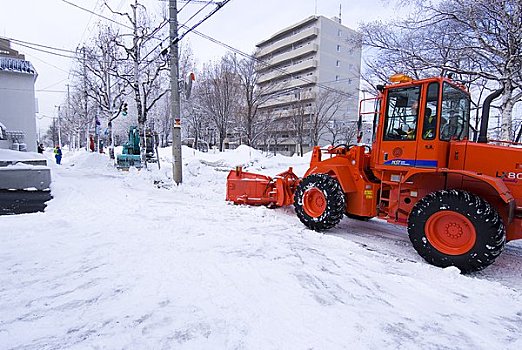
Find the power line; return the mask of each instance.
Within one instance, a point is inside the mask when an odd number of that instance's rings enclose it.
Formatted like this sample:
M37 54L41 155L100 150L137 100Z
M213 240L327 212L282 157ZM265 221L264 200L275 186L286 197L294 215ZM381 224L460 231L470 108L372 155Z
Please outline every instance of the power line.
M43 60L34 55L28 54L31 57L49 66L66 73L70 73L63 69L50 63Z
M41 48L36 48L39 47L47 48L53 50L61 51L77 55L77 51L68 50L40 44L32 43L16 39L10 38L4 38L7 40L11 41L17 45L36 51L45 53L61 57L72 59L77 59L77 56L72 56L46 50ZM101 59L105 57L98 55L89 52L90 57L95 57ZM44 61L43 62L63 71L62 69L52 65ZM34 58L38 59L37 57L33 56ZM1 39L5 37L0 37ZM33 46L38 46L34 48Z
M216 3L217 6L210 13L197 23L191 27L189 28L184 24L180 27L183 27L188 28L187 31L177 38L173 40L178 41L179 41L189 33L200 25L217 12L221 9L229 2L232 0L225 0L219 3ZM204 6L206 7L208 4ZM186 23L189 21L185 22Z
M206 39L226 48L233 52L234 52L246 58L254 59L256 61L260 63L268 66L269 62L266 61L244 52L220 41L214 38L195 30L193 30L193 34L194 33ZM297 79L302 81L306 83L313 84L328 91L336 92L347 97L352 97L352 95L342 90L336 89L327 85L324 85L324 83L317 83L312 80L305 77L300 77L295 79ZM282 68L272 68L282 73L286 76L292 76L292 74Z
M49 46L41 44L33 43L25 41L19 39L3 37L2 38L15 43L20 44L32 45L33 46L42 47L48 49L59 51L70 53L75 53L75 51Z
M214 3L214 4L218 2L210 0L209 1L199 0L179 0L179 2L191 2L193 1L195 3L203 3L201 4L210 3Z
M91 14L84 30L80 39L80 42L83 42L83 39L86 33L88 28L89 28L90 23L93 17L93 16L92 12ZM95 6L94 6L93 10L94 12L97 8L100 0L97 0ZM91 28L89 32L91 32L92 28Z
M37 51L46 53L62 57L72 59L76 57L74 57L51 51L39 48L36 48L29 45L19 43L15 43L18 45L27 48Z
M260 63L268 66L270 64L266 61L258 58L252 55L246 53L229 45L222 42L214 38L204 34L194 29L220 9L220 8L231 0L225 0L222 4L215 9L199 22L195 25L189 28L186 24L180 26L187 29L187 31L174 40L179 41L186 35L191 32L193 32L198 35L204 38L228 49L246 58L253 59ZM306 83L310 84L314 84L318 87L328 91L336 92L346 97L352 97L352 95L342 90L337 89L324 84L329 82L317 83L312 80L305 77L299 77L295 78ZM272 68L275 70L281 72L285 76L293 76L293 74L289 72L282 68ZM166 39L157 46L146 55L145 57L149 56L153 51L163 43ZM149 64L155 61L153 59Z
M43 118L52 119L56 118L54 117L48 116L41 113L39 112L35 112L41 116L36 116L40 121Z
M206 2L204 6L186 21L181 27L185 28L187 31L174 40L178 41L191 32L228 49L246 58L253 59L258 62L265 65L269 65L270 64L266 61L244 52L196 30L194 29L196 28L218 11L231 0L226 0L222 2L214 2L210 1ZM23 43L69 53L77 53L74 51L56 48L49 46L31 43L15 39L8 39L18 43L18 45L26 47L30 49L71 59L75 59L77 58L37 48L22 44ZM205 17L193 26L189 28L186 24L210 4L219 5ZM133 28L90 10L77 5L66 0L62 0L63 2L88 12L94 15L105 19L122 26L133 30ZM305 77L299 77L298 80L315 85L326 90L338 92L346 96L352 96L345 92L320 83L316 83L312 80ZM169 38L167 37L142 58L145 59L159 47ZM281 72L286 76L292 76L292 74L282 68L273 68L273 69ZM194 0L188 0L181 10L187 5ZM154 62L157 58L148 63L145 67ZM197 2L201 3L201 1L193 1Z
M126 1L127 0L121 0L119 4L116 8L116 11L120 11Z
M174 39L174 42L178 42L185 36L204 22L218 11L226 4L232 0L226 0L220 3L213 3L219 5L209 13L201 20L190 28L185 24L184 24L179 27L183 27L188 30L180 36ZM162 47L163 43L171 37L168 37L164 39L148 53L141 59L144 59L154 52L158 47ZM207 2L205 6L201 9L193 16L184 23L188 23L192 18L199 13L207 6L212 2ZM159 56L149 62L145 67L152 63L156 61ZM170 43L166 48L167 50L170 46ZM164 54L163 50L160 54Z
M189 28L185 25L197 15L212 2L206 2L205 6L204 6L188 19L185 23L178 27L184 27ZM144 59L147 57L159 47L162 47L162 45L165 41L169 39L171 37L166 37L168 38L163 39L159 44L146 54L143 58ZM193 28L197 27L198 26L204 21L217 11L216 9L213 11L202 20L196 24ZM180 40L191 30L189 30L177 38L175 40L179 41ZM178 12L178 13L189 4L192 0L187 0L187 2ZM218 9L231 0L227 0L224 4L217 8ZM170 44L167 48L167 50L170 46Z
M191 0L187 0L184 6L182 6L182 8L178 10L178 14L179 13L188 5L193 1Z
M57 82L43 88L40 90L45 90L55 86L63 82L68 80L68 78L64 78L66 79L63 79Z
M61 0L64 2L68 4L78 8L91 14L107 20L112 22L129 29L133 30L135 29L131 27L122 23L97 13L96 12L83 7L77 5L66 0ZM161 41L159 45L155 47L152 51L153 51L163 43L166 39L161 39L154 36L150 38L155 38ZM161 26L156 29L156 33L168 23L168 21L165 21ZM147 57L152 52L150 52L144 57ZM121 2L119 6L120 8L122 5L123 1ZM193 1L191 0L188 2Z
M110 18L97 13L88 9L75 4L70 2L66 0L61 0L64 2L68 4L78 8L82 10L86 11L92 14L105 19L109 21L119 25L127 28L133 30L133 28L131 27L114 20Z
M185 26L187 23L201 12L209 5L210 5L210 2L207 3L187 20L186 19L185 23L180 26L181 27ZM229 0L225 2L225 3L229 1Z
M181 27L187 28L187 31L177 38L175 39L178 41L197 27L214 14L220 9L227 3L232 0L225 0L221 2L191 0L187 0L186 4L178 11L178 13L190 3L192 2L197 3L205 3L205 5L187 20ZM207 16L190 28L185 25L210 4L214 4L218 6L207 15ZM91 14L102 18L127 28L133 30L133 28L107 17L97 13L96 12L80 6L70 2L66 0L61 0L68 4L78 8ZM170 37L163 39L159 39L161 42L145 55L142 59L146 58L165 42ZM67 56L62 55L50 52L43 50L40 51L65 57ZM164 22L156 31L157 32L168 22ZM157 57L155 59L149 62L149 64L155 61ZM74 59L77 57L68 57L70 58ZM37 49L31 48L35 50Z
M41 92L58 93L62 93L67 92L63 90L59 90L41 89L30 89L14 88L10 88L0 87L0 90L19 91L30 91Z

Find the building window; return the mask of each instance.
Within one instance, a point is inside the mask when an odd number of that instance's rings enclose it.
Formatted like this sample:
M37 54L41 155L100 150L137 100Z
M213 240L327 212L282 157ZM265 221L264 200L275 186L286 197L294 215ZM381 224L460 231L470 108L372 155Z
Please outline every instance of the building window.
M342 35L342 30L339 29L338 32L338 36L341 37Z
M336 62L336 67L340 67L340 62L338 59Z
M338 81L339 81L340 78L339 75L336 75L335 80Z
M339 45L337 45L337 52L341 52L341 46Z

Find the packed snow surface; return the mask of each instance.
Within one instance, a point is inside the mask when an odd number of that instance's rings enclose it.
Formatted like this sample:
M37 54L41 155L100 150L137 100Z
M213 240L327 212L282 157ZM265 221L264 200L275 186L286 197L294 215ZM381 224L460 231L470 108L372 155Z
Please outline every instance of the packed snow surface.
M203 153L183 148L183 185L173 186L171 180L170 149L161 150L161 171L154 163L144 170L117 171L107 156L83 151L65 152L62 166L54 165L51 151L46 153L52 168L52 199L44 213L0 217L0 349L390 349L522 349L522 243L511 242L496 263L480 273L464 276L455 268L440 269L426 264L411 247L405 229L377 220L361 222L346 218L335 228L325 233L312 232L301 224L291 208L268 209L264 207L238 206L224 202L227 170L241 164L249 171L274 175L292 166L298 175L304 175L309 157L268 156L246 147L223 153Z

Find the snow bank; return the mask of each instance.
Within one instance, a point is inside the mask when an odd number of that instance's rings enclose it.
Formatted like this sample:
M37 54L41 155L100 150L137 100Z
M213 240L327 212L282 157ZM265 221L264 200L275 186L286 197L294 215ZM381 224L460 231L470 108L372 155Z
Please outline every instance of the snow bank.
M33 160L44 159L46 158L42 155L38 153L34 152L23 152L5 149L0 149L0 161L7 161L28 160Z

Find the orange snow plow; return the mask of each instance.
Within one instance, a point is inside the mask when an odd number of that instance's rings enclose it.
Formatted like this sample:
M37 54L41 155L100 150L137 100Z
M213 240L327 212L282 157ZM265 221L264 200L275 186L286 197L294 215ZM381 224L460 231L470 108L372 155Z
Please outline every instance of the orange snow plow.
M227 189L226 200L234 202L235 204L262 205L278 207L292 204L294 200L293 195L300 179L293 172L291 167L286 171L277 175L273 178L265 175L251 173L243 171L242 167L238 166L235 170L230 171L227 180Z
M522 238L522 147L510 141L490 141L487 137L490 106L493 100L502 94L502 89L496 90L485 99L482 109L482 121L479 133L474 136L470 127L471 96L464 86L445 77L438 77L416 80L402 74L391 76L389 84L378 86L373 110L366 112L361 109L357 126L358 144L342 144L324 149L314 147L309 167L300 180L291 169L274 177L244 172L239 167L229 173L227 185L227 200L239 204L276 206L293 205L299 220L310 229L323 231L334 227L346 216L364 221L377 217L392 223L407 226L409 238L418 254L431 264L442 267L455 266L464 272L478 271L493 263L502 252L506 242ZM363 114L373 114L372 145L359 144L363 123Z

